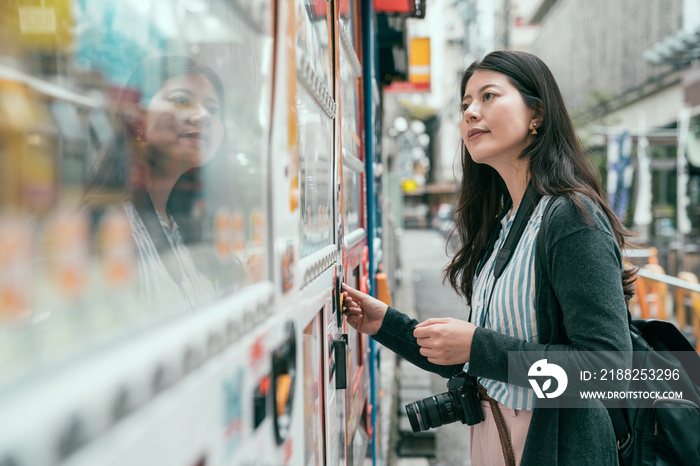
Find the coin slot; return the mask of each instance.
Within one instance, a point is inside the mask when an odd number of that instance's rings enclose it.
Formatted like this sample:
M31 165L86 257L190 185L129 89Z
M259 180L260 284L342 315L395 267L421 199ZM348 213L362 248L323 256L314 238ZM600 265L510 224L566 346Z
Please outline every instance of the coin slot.
M272 387L274 407L274 419L275 435L277 443L281 444L289 437L291 425L291 419L294 396L294 388L296 377L296 338L293 322L288 322L285 329L286 338L282 344L273 352L272 361Z

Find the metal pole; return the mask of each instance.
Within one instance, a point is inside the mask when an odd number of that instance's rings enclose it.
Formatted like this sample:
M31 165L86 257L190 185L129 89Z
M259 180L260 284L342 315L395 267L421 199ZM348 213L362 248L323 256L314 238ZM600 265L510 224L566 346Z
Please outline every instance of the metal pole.
M509 36L510 16L510 0L504 0L503 24L504 28L503 37L503 48L508 51L510 44Z
M679 112L678 129L677 164L677 227L678 247L677 272L683 271L684 261L684 239L691 229L690 219L688 217L687 208L689 204L689 200L687 192L688 176L688 164L685 152L688 138L690 118L690 109L687 107L682 107Z
M366 190L367 244L369 255L370 293L376 297L376 270L374 244L376 229L376 208L374 170L375 150L375 121L373 112L375 106L373 90L374 79L376 38L373 5L371 0L362 0L360 7L361 11L362 49L364 110L363 108L365 149L365 176ZM372 464L376 466L383 464L383 458L377 458L377 447L380 437L377 427L377 393L379 386L377 379L380 375L378 364L378 349L374 340L369 339L370 357L370 403L372 407L371 418L372 431L370 441Z
M637 194L634 215L634 224L639 229L640 237L640 241L646 245L649 241L650 226L653 218L652 207L652 187L650 161L648 149L649 144L646 135L646 118L644 113L639 114L639 128L637 148Z

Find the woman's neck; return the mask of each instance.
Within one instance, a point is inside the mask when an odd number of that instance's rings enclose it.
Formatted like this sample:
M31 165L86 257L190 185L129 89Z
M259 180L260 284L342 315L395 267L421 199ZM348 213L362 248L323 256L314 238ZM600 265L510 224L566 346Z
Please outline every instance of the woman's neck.
M524 196L525 191L527 187L528 181L527 179L523 180L517 179L519 180L506 181L506 185L508 190L511 197L513 209L518 208Z
M514 165L509 165L505 167L500 167L497 170L499 174L505 183L513 204L513 209L517 208L521 202L530 179L529 172L529 165L527 161L519 161Z
M167 213L167 204L174 186L177 180L167 177L152 177L151 182L148 188L148 192L152 203L156 212L161 215L161 216L170 227L171 225Z

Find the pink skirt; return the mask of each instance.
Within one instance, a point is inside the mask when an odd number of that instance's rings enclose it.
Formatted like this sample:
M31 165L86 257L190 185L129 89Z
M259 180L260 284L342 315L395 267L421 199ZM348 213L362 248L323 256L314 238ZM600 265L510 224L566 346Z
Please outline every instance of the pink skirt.
M489 402L482 400L481 403L485 421L470 427L470 454L472 466L504 466L505 462L497 428ZM498 403L510 437L515 458L516 465L520 464L531 419L532 411L511 409L502 404Z

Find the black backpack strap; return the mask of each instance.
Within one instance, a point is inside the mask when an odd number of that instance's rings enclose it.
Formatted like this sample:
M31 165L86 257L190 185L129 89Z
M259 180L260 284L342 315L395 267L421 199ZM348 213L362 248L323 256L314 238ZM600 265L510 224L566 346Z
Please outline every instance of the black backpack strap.
M501 222L512 205L512 201L509 197L504 204L504 206L500 214L496 217L495 222L496 225L487 245L484 253L478 264L475 272L475 276L479 275L491 255L494 246L499 236L501 228ZM473 310L470 305L469 315L467 321L471 322Z
M499 251L496 260L494 271L494 275L497 280L500 277L511 258L516 247L532 214L542 195L535 192L531 184L529 184L524 195L515 217L513 224L503 245Z
M546 257L546 233L551 217L551 209L555 202L556 198L552 197L550 200L543 213L540 229L538 233L537 242L536 253L540 263L541 268L545 277L549 282L549 276L548 265ZM606 406L613 426L618 448L630 437L630 430L626 419L621 408L617 406ZM631 315L628 311L628 318L631 324Z
M512 201L509 197L504 204L503 208L500 214L496 217L495 222L495 227L490 239L485 249L483 256L477 265L475 275L479 275L488 260L490 256L494 246L499 236L501 228L501 222L512 205Z
M549 201L543 213L537 239L536 252L538 258L545 276L549 280L546 256L546 230L550 220L551 213L551 209L555 202L556 198L552 197Z
M542 195L534 191L532 184L528 184L522 200L507 236L496 257L494 272L494 280L488 300L486 308L481 325L483 327L488 317L491 299L495 288L496 282L505 269L513 254L528 222L535 208L541 199ZM493 243L490 242L489 251L492 247L496 240L492 239ZM469 321L471 323L472 311L470 308ZM495 234L498 235L501 229L497 229ZM487 260L489 254L487 250Z
M609 416L612 422L616 440L617 440L618 450L623 443L630 437L630 430L626 419L621 408L617 406L606 406Z

